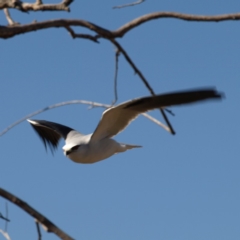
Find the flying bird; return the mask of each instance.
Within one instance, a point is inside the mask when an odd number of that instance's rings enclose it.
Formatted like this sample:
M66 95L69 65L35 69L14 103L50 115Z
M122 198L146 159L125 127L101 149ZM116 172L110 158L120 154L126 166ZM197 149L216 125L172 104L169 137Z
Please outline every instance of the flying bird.
M105 159L117 153L124 152L127 150L140 147L142 146L120 143L111 138L123 130L140 114L153 109L167 107L175 105L188 104L201 101L214 99L219 100L221 99L223 95L212 88L204 88L202 89L197 89L163 94L130 100L108 109L103 112L102 117L95 130L92 134L85 135L69 127L53 122L42 120L27 120L32 126L42 140L46 148L49 147L52 151L56 149L61 138L64 138L65 142L63 149L64 155L76 163L94 163Z

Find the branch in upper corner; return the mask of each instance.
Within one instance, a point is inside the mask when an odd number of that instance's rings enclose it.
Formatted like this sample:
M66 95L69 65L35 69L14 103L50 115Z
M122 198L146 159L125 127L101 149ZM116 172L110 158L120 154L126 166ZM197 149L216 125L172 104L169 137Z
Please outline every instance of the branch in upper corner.
M138 0L138 1L131 3L118 6L114 6L113 9L117 9L126 7L133 6L143 3L145 0Z
M48 233L49 232L55 233L59 238L66 240L72 240L74 239L64 232L58 227L43 215L37 211L25 202L16 196L1 188L0 189L0 196L8 200L19 207L30 215L35 219L43 226L47 229Z
M232 14L228 14L212 16L206 16L185 14L173 12L157 12L142 16L131 21L114 31L110 31L90 22L84 20L78 19L61 19L51 20L40 22L35 22L28 24L18 26L10 27L0 26L0 37L5 39L13 37L17 35L49 28L56 28L63 27L63 28L76 26L83 27L95 32L98 36L98 38L103 38L111 40L116 38L123 37L127 32L140 25L144 23L155 19L166 18L175 18L188 21L216 22L220 21L235 20L240 20L240 13ZM50 10L49 8L45 10Z
M70 11L69 6L73 1L74 0L65 0L58 4L43 4L41 0L36 0L36 2L34 3L22 3L22 8L26 11L60 11Z

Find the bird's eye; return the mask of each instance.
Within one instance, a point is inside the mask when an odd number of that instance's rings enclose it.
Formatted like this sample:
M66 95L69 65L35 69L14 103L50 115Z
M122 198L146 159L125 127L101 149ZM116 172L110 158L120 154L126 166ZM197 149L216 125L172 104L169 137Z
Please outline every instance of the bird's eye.
M77 145L71 148L72 151L77 150L80 146L81 145Z

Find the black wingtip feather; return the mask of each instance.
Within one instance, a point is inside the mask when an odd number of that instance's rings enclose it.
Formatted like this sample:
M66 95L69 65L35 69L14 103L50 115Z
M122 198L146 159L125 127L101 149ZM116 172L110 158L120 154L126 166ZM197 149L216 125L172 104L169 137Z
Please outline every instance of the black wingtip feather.
M61 135L56 132L49 132L46 127L42 127L38 125L33 125L35 124L30 123L34 130L37 134L43 143L46 150L47 152L47 148L48 146L53 154L56 149L57 149L59 141L61 137Z

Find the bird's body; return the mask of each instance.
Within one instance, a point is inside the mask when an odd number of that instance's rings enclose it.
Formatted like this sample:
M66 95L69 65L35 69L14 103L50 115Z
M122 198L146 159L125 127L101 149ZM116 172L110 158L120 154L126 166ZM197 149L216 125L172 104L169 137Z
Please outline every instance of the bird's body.
M97 142L90 142L92 133L88 135L86 135L86 140L89 139L83 145L81 142L81 151L73 151L68 153L68 149L70 148L66 145L63 147L64 153L67 156L73 161L79 163L94 163L105 159L108 158L117 153L126 151L126 150L138 147L142 147L140 146L139 146L124 144L119 143L113 139L109 138L104 138ZM66 147L66 151L65 150Z
M138 148L142 146L118 143L118 142L111 138L122 130L141 113L158 108L162 108L174 105L178 105L191 103L211 99L221 99L221 94L212 89L202 89L198 90L192 90L181 92L171 93L131 100L110 108L103 112L102 118L93 134L84 135L73 129L63 125L56 123L43 120L28 120L32 126L44 142L45 147L48 145L53 150L56 148L61 137L65 139L65 144L63 147L64 154L73 161L79 163L94 163L110 157L115 154L134 148Z

